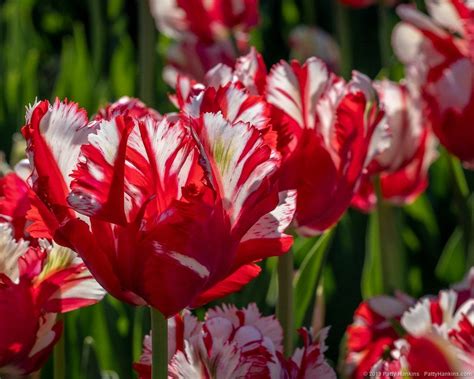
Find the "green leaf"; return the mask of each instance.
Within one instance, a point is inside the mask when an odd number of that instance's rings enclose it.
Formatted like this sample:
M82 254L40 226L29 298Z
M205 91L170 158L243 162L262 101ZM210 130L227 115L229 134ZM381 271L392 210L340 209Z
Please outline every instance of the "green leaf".
M133 342L133 361L137 361L141 355L144 335L150 331L144 329L144 322L145 312L149 310L147 307L136 307L135 309L133 323L133 336L132 334Z
M308 253L303 261L299 270L294 280L295 301L294 299L295 309L295 323L297 328L301 327L304 321L305 316L312 301L315 295L317 286L321 278L326 258L334 232L334 228L329 230L319 238Z
M265 262L265 266L270 275L270 280L266 297L265 301L269 306L273 307L276 305L278 297L278 288L277 257L269 257Z
M97 89L97 81L94 72L92 63L87 45L83 24L74 24L74 28L73 38L65 38L61 56L61 67L54 91L54 95L61 98L68 98L78 103L89 111L95 112L96 110L98 96Z
M420 223L423 224L427 231L431 237L435 237L439 235L439 230L437 222L435 213L432 206L427 197L426 194L422 194L415 202L404 207L405 212L411 217Z
M292 249L294 256L294 260L297 268L301 265L305 259L309 252L317 242L320 237L309 238L305 238L298 236L294 238L294 243Z
M120 40L120 43L113 53L110 65L110 70L112 89L114 97L118 98L122 96L133 96L135 92L135 79L136 67L134 57L134 51L131 39L127 36L126 36Z
M443 249L442 253L435 270L436 276L441 280L447 283L451 283L456 282L462 279L465 271L465 258L463 242L463 235L461 227L456 228Z

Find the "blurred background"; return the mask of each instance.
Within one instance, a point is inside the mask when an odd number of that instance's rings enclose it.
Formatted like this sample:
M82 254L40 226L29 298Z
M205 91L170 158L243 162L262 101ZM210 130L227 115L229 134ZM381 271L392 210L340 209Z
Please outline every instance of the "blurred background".
M78 103L92 115L99 107L124 95L139 97L162 113L174 110L167 97L171 90L163 81L161 75L169 39L156 31L144 0L0 0L0 150L12 165L24 156L24 147L18 132L24 121L25 105L40 99L68 98ZM339 347L346 327L351 323L354 311L361 300L377 293L376 277L371 267L376 256L374 250L391 241L373 241L367 232L370 217L351 209L337 226L323 274L324 295L320 294L317 313L313 311L316 278L322 257L320 248L326 241L316 239L296 240L295 247L297 319L296 327L330 325L328 358L336 367L339 354ZM354 68L373 78L385 76L398 81L403 75L403 69L389 51L390 61L381 63L380 39L389 41L391 28L397 23L394 9L386 8L387 31L379 31L380 15L377 8L351 9L343 7L335 0L261 0L261 24L252 34L251 42L264 56L268 66L280 59L302 56L288 40L299 25L316 25L334 37L341 48L342 59L334 65L346 77ZM464 211L458 207L446 156L442 153L430 171L430 188L415 203L395 211L401 251L406 262L403 290L414 296L433 293L462 278L466 270L460 227ZM149 331L148 311L127 306L108 296L101 304L66 315L67 377L72 379L117 378L133 378L132 363L140 354L143 335ZM224 300L243 306L255 301L264 314L273 314L277 295L275 260L263 262L264 272L243 291ZM155 78L150 84L141 75L143 67L152 64ZM52 378L50 365L42 371L42 378Z

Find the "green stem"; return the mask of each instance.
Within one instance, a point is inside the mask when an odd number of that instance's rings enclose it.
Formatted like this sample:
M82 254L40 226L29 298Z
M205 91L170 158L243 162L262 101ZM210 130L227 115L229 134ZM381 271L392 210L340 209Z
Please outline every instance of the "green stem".
M315 332L319 331L324 327L325 323L325 315L326 307L324 293L324 282L322 277L318 283L316 289L315 297L315 301L313 309L312 323L312 327Z
M54 347L53 354L53 366L54 379L66 379L65 358L65 326L63 330L63 334L59 340ZM59 320L62 319L64 323L64 315L59 314L58 317Z
M447 152L446 153L448 158L451 174L454 180L455 188L455 198L458 210L460 213L460 221L463 231L464 251L465 249L466 263L468 268L474 265L474 198L470 194L469 187L460 160Z
M381 62L383 67L388 68L390 64L392 52L391 51L391 39L388 10L384 0L379 0L378 3L379 36L379 42L381 58Z
M463 201L467 201L470 193L468 184L461 164L459 160L451 154L447 153L448 155L449 163L451 171L456 187L455 186L456 195L460 197Z
M150 308L151 312L152 336L152 379L168 379L168 325L167 320L162 313L155 309Z
M334 1L336 9L336 27L338 39L341 51L341 74L344 78L349 79L351 75L352 65L352 51L350 31L350 21L347 7L338 1Z
M149 10L148 4L148 0L139 0L139 95L141 99L149 105L153 107L155 98L155 60L156 56L155 52L156 32L155 25Z
M403 246L401 242L400 235L397 225L397 210L390 204L386 202L383 198L381 191L380 179L376 177L375 185L377 196L377 209L380 253L381 257L382 274L383 287L384 293L391 293L396 290L404 290L405 286L404 273L405 259Z
M283 255L278 258L278 294L277 315L283 329L284 335L284 351L287 356L292 355L293 345L294 311L293 306L293 277L294 273L293 266L293 252L291 251Z

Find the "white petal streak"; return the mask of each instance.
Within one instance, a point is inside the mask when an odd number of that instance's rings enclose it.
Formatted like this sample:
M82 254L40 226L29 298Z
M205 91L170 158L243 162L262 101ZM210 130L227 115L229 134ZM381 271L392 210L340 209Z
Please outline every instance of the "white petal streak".
M185 19L186 15L184 11L178 6L176 0L150 0L150 10L153 17L154 17L157 28L164 34L172 38L180 38L187 28Z
M55 340L56 334L52 329L56 322L56 313L48 313L41 318L40 322L40 326L38 330L35 343L32 349L29 354L29 357L32 357L46 348Z
M81 213L87 215L92 215L96 214L101 210L107 199L108 193L110 192L114 170L122 133L116 119L109 120L102 120L98 122L93 122L96 133L88 135L88 144L94 149L89 149L87 153L81 152L78 161L82 163L84 167L77 166L79 171L75 171L74 175L80 186L73 186L73 191L69 194L68 199L69 204L76 210ZM87 182L87 186L82 184ZM96 185L100 182L100 186Z
M115 161L118 150L118 147L120 143L121 136L116 124L116 120L114 119L110 121L105 120L100 122L99 127L96 134L90 135L88 139L90 144L94 146L101 154L109 165L113 166Z
M92 276L88 270L83 270L82 272L73 276L68 278L68 281L74 285L69 286L65 291L56 293L57 298L63 299L81 299L99 301L104 297L105 291L97 282Z
M267 88L267 98L269 102L287 114L302 127L307 128L314 128L316 108L318 101L325 91L329 82L329 73L324 63L320 60L316 58L310 58L301 69L301 77L298 77L293 68L287 62L282 62L274 66L269 74Z
M172 125L165 119L158 123L150 119L145 122L149 140L152 144L152 148L161 186L166 188L166 180L170 177L174 177L178 182L178 192L177 196L181 196L181 188L187 181L192 165L195 160L195 155L194 144L190 143L192 140L190 135L181 123L176 123Z
M217 89L221 86L224 86L232 81L232 68L224 64L220 63L208 71L205 76L204 81L208 86L213 87Z
M446 35L446 32L434 23L432 19L419 11L414 7L410 5L403 5L403 4L397 7L397 12L400 18L404 21L415 26L420 29L428 31L440 36Z
M299 126L304 126L304 118L302 112L302 101L298 79L289 64L285 62L281 62L273 67L268 77L267 92L267 98L269 102L286 113L297 122Z
M435 95L443 111L449 108L460 109L464 109L469 103L472 93L473 67L469 59L465 58L466 59L461 59L452 64L448 69L444 70L443 74L439 80L434 83Z
M446 28L451 31L456 32L462 35L464 34L464 30L463 23L454 5L453 4L452 0L426 0L426 5L429 13L434 20L440 25Z
M156 253L165 255L177 261L178 263L192 271L202 278L207 278L210 274L209 269L192 257L182 254L178 252L169 250L163 247L159 242L155 241L153 244Z
M87 116L84 110L78 108L77 104L73 103L66 103L56 100L41 120L40 125L40 130L51 151L66 184L69 187L71 180L70 176L76 165L80 152L81 146L87 143L89 134L94 131L94 127L89 127Z
M306 113L306 123L308 128L315 128L315 115L317 102L324 92L327 86L329 79L329 73L326 66L323 61L315 58L309 58L305 64L307 71L307 75L305 92L304 97Z
M291 190L289 191L283 191L279 193L279 197L280 201L278 206L274 210L260 218L243 237L242 241L254 239L267 238L279 238L284 235L284 232L291 222L292 221L296 205L296 191Z
M18 262L19 258L25 254L29 246L28 242L21 240L17 242L14 240L11 227L5 223L0 223L0 273L5 275L10 278L13 282L18 283L19 279L19 271Z
M244 182L240 184L244 167L253 154L266 147L261 137L254 138L258 130L248 125L240 122L232 125L222 117L222 113L215 114L205 113L203 119L203 129L201 139L204 146L211 158L217 171L216 175L219 179L219 190L224 203L224 208L228 211L232 223L238 219L241 210L246 199L259 188L263 180L270 175L277 169L279 156L273 151L268 160L254 167Z
M373 159L381 154L389 148L390 148L392 141L392 135L385 115L376 126L369 144L367 155L364 165L366 168Z
M249 95L241 89L231 86L226 90L227 114L227 118L231 123L240 122L248 123L255 126L259 129L264 128L268 122L268 118L265 114L265 104L263 100L256 102L250 106L244 107L244 102L249 99Z

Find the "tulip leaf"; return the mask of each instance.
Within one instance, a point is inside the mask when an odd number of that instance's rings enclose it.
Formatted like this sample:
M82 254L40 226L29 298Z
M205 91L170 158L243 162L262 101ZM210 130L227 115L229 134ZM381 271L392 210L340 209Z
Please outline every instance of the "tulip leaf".
M431 238L436 238L439 234L439 228L436 220L436 216L434 212L433 208L426 195L422 194L415 202L404 207L405 212L411 217L422 224L425 227Z
M134 94L135 82L135 76L136 68L134 58L134 54L133 44L130 38L128 36L121 39L112 56L110 65L111 77L111 83L114 97L118 98L118 97L126 95L130 96Z
M267 305L272 306L272 307L276 305L278 296L278 278L277 261L277 257L271 257L266 260L265 265L266 270L270 273L270 279L267 293L265 301Z
M315 296L317 287L322 275L323 270L327 255L334 232L334 229L330 229L315 242L313 246L304 259L294 280L294 287L295 294L294 298L295 310L295 323L297 328L302 326L309 307Z
M443 249L442 253L435 270L435 274L439 279L448 283L452 283L462 279L465 271L465 257L463 243L463 234L461 228L456 228Z
M133 345L133 360L135 361L139 359L142 350L143 340L145 333L148 333L148 330L145 330L144 322L145 316L145 312L149 309L145 307L136 307L135 310L133 320L133 329L132 333Z
M304 238L299 236L294 238L294 243L292 249L294 256L294 260L296 267L300 267L303 262L308 254L317 242L319 237L309 238Z

